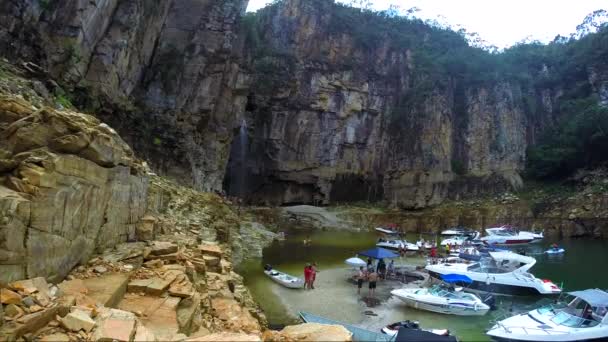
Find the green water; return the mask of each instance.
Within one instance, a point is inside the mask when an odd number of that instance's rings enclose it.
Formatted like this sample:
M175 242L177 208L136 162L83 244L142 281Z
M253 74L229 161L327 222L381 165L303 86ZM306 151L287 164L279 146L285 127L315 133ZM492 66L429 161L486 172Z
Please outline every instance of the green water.
M294 275L302 276L303 265L308 262L317 262L322 275L323 269L344 268L344 260L355 255L359 251L374 247L377 237L376 233L333 231L320 231L312 233L301 231L288 232L287 241L275 242L264 250L263 258L249 260L242 264L238 271L244 276L245 282L264 310L271 324L290 324L296 322L293 317L296 312L289 312L272 289L276 285L262 273L263 264L269 264L278 269ZM608 241L585 239L573 239L561 241L554 241L547 240L540 244L525 247L526 254L536 257L537 263L530 271L537 277L550 279L557 284L562 284L566 290L575 290L589 288L608 288L608 273L604 264L608 259ZM549 299L540 296L528 298L497 297L498 310L481 317L464 317L437 314L406 307L393 297L377 307L371 309L382 313L375 323L371 320L367 328L374 331L381 326L398 320L411 319L418 320L424 328L448 328L463 341L475 341L488 340L485 331L490 326L493 319L501 318L514 312L533 309ZM567 249L565 254L551 256L542 253L554 242ZM354 324L361 323L357 317L328 317ZM407 257L402 262L423 265L424 259L417 257ZM341 298L336 298L330 303L319 303L320 306L329 305L340 305ZM309 236L313 242L307 247L301 242ZM416 241L418 235L407 236L408 241ZM311 295L313 302L315 297Z

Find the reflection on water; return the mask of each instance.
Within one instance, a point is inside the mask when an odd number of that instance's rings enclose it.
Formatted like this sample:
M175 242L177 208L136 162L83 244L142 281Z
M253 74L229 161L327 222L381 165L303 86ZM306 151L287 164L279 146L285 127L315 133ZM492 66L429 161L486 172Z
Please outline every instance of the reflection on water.
M371 232L322 231L315 232L293 231L287 233L287 240L280 242L276 241L269 247L265 249L263 259L252 259L244 263L238 271L244 276L246 284L273 324L289 324L295 322L295 312L288 311L272 289L276 285L262 273L263 264L270 264L282 271L302 277L304 265L308 262L317 262L320 270L334 268L345 267L344 260L355 255L359 251L373 247L378 236ZM596 287L604 289L608 288L608 274L600 270L597 265L604 263L608 254L608 241L585 239L573 239L561 241L546 241L525 247L525 254L537 258L537 263L530 271L537 277L550 279L557 284L562 284L567 291ZM353 317L343 317L351 323L357 323L374 330L383 325L405 319L420 320L422 327L437 328L448 328L463 340L487 340L485 333L492 321L518 312L532 310L550 299L540 297L520 298L498 297L497 303L498 309L485 316L463 317L439 314L407 308L398 300L393 298L381 304L381 314L376 317L364 318L363 324ZM543 253L554 242L567 250L563 255L550 255ZM402 262L423 265L425 259L418 257L408 257ZM418 235L406 236L411 243L418 239ZM307 247L302 241L309 238L313 241ZM332 305L338 305L343 298L336 298ZM323 305L331 303L318 303Z

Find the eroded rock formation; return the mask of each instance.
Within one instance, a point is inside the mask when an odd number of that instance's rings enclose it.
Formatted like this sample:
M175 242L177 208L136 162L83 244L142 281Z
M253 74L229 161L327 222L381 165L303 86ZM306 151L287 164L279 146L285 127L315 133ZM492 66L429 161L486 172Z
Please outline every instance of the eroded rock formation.
M2 154L0 161L0 176L2 180L0 187L0 215L2 219L0 226L0 280L7 281L29 277L42 276L57 280L62 278L76 265L87 260L94 252L134 238L136 224L145 212L148 180L141 162L136 160L131 150L113 130L94 117L69 111L60 111L47 107L37 108L22 99L8 95L0 95L0 150Z

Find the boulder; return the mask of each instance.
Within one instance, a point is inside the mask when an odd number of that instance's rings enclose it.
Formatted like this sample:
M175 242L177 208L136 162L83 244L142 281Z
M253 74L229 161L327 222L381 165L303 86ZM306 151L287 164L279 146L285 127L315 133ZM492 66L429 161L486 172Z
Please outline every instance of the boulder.
M69 342L71 341L69 336L63 333L56 333L44 336L39 340L42 342Z
M145 215L136 225L136 230L135 230L137 241L149 241L154 239L156 234L156 224L158 220L153 216L149 215Z
M135 334L136 317L133 313L115 309L103 309L96 318L97 327L93 334L92 340L98 342L111 342L115 341L124 342L128 342L132 340Z
M130 281L127 286L127 291L130 292L140 293L141 292L146 292L146 290L148 286L154 280L152 279L136 279Z
M147 328L142 324L138 324L135 335L133 341L136 342L152 342L157 341L156 336Z
M48 296L48 284L43 277L39 277L31 279L23 280L12 282L8 286L17 291L25 293L27 295L37 292L43 293Z
M76 332L83 330L87 332L91 331L95 327L96 323L90 316L87 312L80 310L75 310L64 317L60 319L60 324L68 330Z
M352 333L342 326L338 325L327 325L315 323L307 323L303 324L295 325L285 327L281 332L282 336L291 341L352 341Z
M221 246L209 244L200 244L198 248L202 255L207 255L214 256L220 258L222 258L223 254L223 252L220 247Z
M173 281L175 279L164 279L156 277L157 278L152 278L150 283L146 286L145 292L150 295L155 296L159 296L168 289L168 288Z
M5 304L13 304L17 305L21 303L22 297L17 293L8 289L4 288L3 288L1 289L0 290L0 303Z
M156 256L171 254L176 253L178 249L177 245L171 242L165 241L156 241L152 242L150 247L151 249L150 254Z
M214 341L223 342L257 342L262 341L258 335L252 334L237 333L225 332L215 333L204 336L189 338L184 341L191 342L210 342Z

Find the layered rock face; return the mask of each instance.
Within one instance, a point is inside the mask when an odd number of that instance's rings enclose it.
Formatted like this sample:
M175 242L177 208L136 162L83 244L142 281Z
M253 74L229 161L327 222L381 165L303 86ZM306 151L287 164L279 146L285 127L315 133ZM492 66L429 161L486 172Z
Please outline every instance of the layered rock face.
M437 204L445 199L491 191L501 191L522 185L519 173L524 168L526 147L540 130L553 121L551 107L557 92L546 90L543 105L545 116L533 120L525 115L522 100L528 94L518 85L506 81L474 86L465 86L446 75L416 103L407 103L432 76L426 77L413 50L389 39L368 43L377 46L370 48L353 34L335 31L336 6L329 1L308 1L292 0L270 7L257 17L248 49L255 77L249 98L247 124L251 145L246 162L235 160L230 164L240 168L244 163L252 177L246 189L251 200L275 203L323 203L359 200L385 200L403 207L414 208Z
M58 111L48 107L37 108L22 99L8 95L0 95L0 181L0 217L0 281L8 281L30 277L42 276L52 280L62 279L75 265L87 261L93 253L134 238L136 224L145 212L148 180L141 162L136 161L131 150L110 127L91 116L68 111Z
M150 161L153 168L199 190L220 190L234 128L240 120L246 100L247 77L241 72L233 46L236 40L235 32L237 20L247 5L247 0L175 0L158 2L145 0L45 1L30 0L15 2L3 2L0 6L0 54L39 63L56 78L79 94L85 94L83 102L96 106L96 114L118 130L140 155Z

